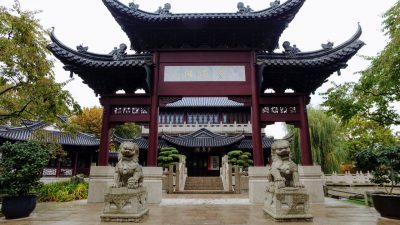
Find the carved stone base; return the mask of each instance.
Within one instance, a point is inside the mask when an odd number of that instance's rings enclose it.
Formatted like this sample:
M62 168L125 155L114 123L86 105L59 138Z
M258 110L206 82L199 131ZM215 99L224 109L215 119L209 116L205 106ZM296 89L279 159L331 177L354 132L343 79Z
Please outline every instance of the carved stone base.
M105 214L101 215L101 221L104 222L131 222L138 223L140 222L148 215L149 209L146 209L146 210L139 214L130 214L132 215L126 214Z
M149 210L147 206L147 192L144 187L140 187L137 189L129 189L125 187L120 188L110 188L105 195L105 206L103 211L103 215L101 215L101 221L106 222L139 222L148 214Z
M304 188L299 188L285 187L287 188L276 189L272 191L267 189L266 194L264 205L264 212L268 214L276 220L279 221L312 221L312 216L309 212L309 196Z

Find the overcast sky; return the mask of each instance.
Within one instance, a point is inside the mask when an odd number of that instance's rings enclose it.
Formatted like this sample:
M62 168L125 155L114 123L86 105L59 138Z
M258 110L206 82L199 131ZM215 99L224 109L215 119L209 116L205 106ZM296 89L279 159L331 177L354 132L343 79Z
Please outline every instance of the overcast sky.
M332 42L337 46L351 37L357 31L357 22L361 24L363 31L361 38L367 45L360 50L358 54L371 56L375 55L384 48L387 39L381 31L382 14L394 4L397 0L307 0L300 11L284 32L280 40L280 45L286 40L296 45L303 52L321 49L321 43ZM58 39L69 47L75 48L79 43L89 47L89 51L104 54L109 53L113 48L121 43L129 44L129 40L103 4L101 0L20 0L23 9L30 10L41 10L37 17L41 20L41 24L46 28L55 27L55 33ZM237 12L237 1L227 0L135 0L140 9L152 12L165 3L172 3L171 13L194 12ZM338 83L349 81L355 81L359 78L354 73L367 67L369 63L357 56L348 62L349 66L343 70L341 76L335 74L330 77L329 81L317 90L316 94L311 97L311 105L319 105L322 101L319 93L324 92L329 86L331 81ZM66 87L81 106L87 107L100 104L91 89L86 86L79 77L75 75L75 80ZM261 10L267 8L272 0L247 0L243 3L255 10ZM69 77L69 72L63 70L61 62L56 61L54 70L56 74L57 81L66 81ZM14 0L0 0L1 5L11 6ZM124 4L128 4L132 0L121 0ZM282 52L280 48L275 52Z

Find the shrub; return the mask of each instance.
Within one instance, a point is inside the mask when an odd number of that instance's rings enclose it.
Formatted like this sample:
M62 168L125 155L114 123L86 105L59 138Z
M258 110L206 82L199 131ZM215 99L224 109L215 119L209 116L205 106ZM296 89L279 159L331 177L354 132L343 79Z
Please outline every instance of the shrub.
M361 151L356 154L357 164L360 167L365 166L369 169L373 169L372 176L373 174L372 182L380 185L385 187L385 189L388 194L392 194L393 190L396 185L400 184L400 145L395 146L381 146L376 148L366 149ZM387 189L386 185L390 187Z
M63 202L84 199L86 199L88 195L88 183L85 182L81 183L77 183L69 181L59 182L49 183L42 186L38 191L38 201L43 202L50 201L59 202Z
M47 165L49 158L49 151L36 141L29 141L27 142L17 142L13 144L6 142L0 147L0 151L3 155L0 159L1 170L0 185L3 192L10 196L21 196L28 195L35 190L41 185L40 178L41 178L44 166Z
M237 165L242 168L246 169L253 164L253 160L251 160L251 153L247 152L243 152L240 150L232 150L227 154L228 156L228 162L233 165Z

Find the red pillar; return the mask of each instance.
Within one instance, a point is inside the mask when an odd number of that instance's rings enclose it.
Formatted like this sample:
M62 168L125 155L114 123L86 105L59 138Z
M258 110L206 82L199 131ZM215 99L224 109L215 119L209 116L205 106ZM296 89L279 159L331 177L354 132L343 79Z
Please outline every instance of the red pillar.
M157 166L158 141L158 116L159 112L158 105L158 87L159 65L159 53L155 51L153 60L155 65L152 82L151 99L150 119L149 134L149 146L147 160L147 166Z
M100 140L100 149L98 157L98 166L107 166L108 164L109 141L109 136L110 124L109 120L110 108L109 99L107 98L102 98L100 101L103 106L103 107L102 128Z
M256 56L253 50L251 58L251 85L252 89L251 108L252 135L253 153L253 158L254 166L264 166L264 162L262 144L261 137L260 114L259 100L258 75L255 69L256 64L255 62Z
M300 126L300 139L302 155L302 164L306 166L310 166L313 165L310 138L308 120L305 96L300 96L299 98L300 112L301 117Z

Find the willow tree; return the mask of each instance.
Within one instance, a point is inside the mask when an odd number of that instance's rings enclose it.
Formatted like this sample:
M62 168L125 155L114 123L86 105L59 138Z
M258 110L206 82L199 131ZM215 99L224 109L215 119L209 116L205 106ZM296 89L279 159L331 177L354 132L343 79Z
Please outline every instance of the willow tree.
M339 170L339 166L346 158L346 152L343 146L343 137L341 131L340 125L334 117L328 115L322 110L309 107L308 109L308 117L309 123L311 144L313 161L321 166L322 170L326 173L330 173ZM292 145L292 159L297 163L301 163L301 152L299 130L293 126L289 125L286 125L286 132L294 134Z
M49 52L46 48L48 42L46 38L47 32L35 17L36 12L24 11L21 8L17 0L11 9L0 5L0 122L10 122L20 118L51 121L53 122L57 120L57 116L80 110L79 105L74 101L69 92L63 89L67 82L61 83L56 83L52 69L53 65L52 61L48 58Z

